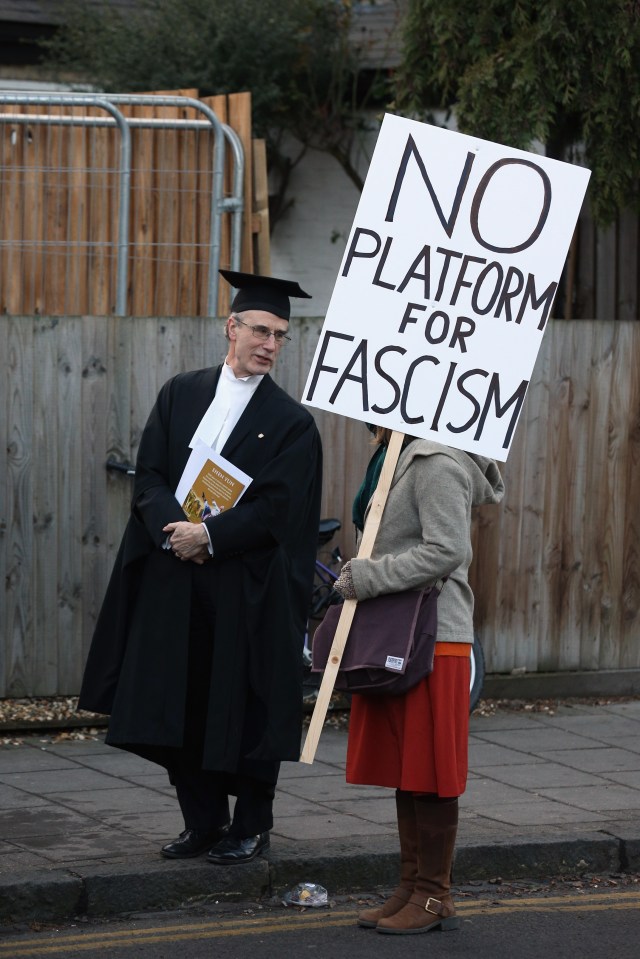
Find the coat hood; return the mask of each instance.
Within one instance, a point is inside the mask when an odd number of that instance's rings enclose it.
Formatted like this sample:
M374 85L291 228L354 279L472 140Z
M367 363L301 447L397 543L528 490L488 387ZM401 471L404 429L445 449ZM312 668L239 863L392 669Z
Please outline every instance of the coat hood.
M396 472L396 479L417 456L445 455L455 460L466 470L471 481L472 497L472 506L476 506L499 503L504 495L504 483L496 461L488 457L463 451L428 440L418 439L410 443L401 455Z
M496 461L478 454L463 453L463 457L472 465L471 472L473 479L473 505L478 506L484 504L495 504L502 500L505 490L504 483Z

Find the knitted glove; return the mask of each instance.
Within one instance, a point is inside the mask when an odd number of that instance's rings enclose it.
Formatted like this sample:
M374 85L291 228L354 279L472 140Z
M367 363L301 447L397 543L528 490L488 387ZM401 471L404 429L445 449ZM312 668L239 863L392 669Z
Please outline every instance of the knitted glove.
M339 577L334 584L334 589L345 599L357 599L351 571L351 563L348 561L343 564Z

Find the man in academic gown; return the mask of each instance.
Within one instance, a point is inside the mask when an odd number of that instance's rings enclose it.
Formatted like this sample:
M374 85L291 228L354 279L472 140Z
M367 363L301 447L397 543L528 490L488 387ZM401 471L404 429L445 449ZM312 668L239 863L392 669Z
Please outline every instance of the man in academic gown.
M225 329L230 348L223 366L176 375L162 387L140 441L131 512L92 641L79 701L80 709L110 714L107 743L134 752L167 767L185 820L185 831L161 850L166 858L184 858L206 853L213 863L237 863L251 860L269 845L273 800L280 762L299 758L302 712L302 647L318 537L322 463L320 437L311 414L275 384L268 374L288 337L290 296L309 296L294 282L220 270L237 291ZM199 438L253 479L236 506L197 524L189 523L174 494L193 446ZM229 796L237 796L231 821Z

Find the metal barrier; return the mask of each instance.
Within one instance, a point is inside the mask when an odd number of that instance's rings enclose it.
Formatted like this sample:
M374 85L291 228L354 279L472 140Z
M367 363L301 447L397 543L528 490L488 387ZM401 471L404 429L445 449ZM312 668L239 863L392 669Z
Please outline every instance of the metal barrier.
M240 138L230 126L223 124L209 106L194 98L181 96L105 94L41 94L1 93L0 108L4 105L50 108L61 107L103 110L108 116L44 113L0 113L0 124L36 126L41 125L84 128L107 127L117 128L120 136L119 162L117 172L118 193L117 232L117 254L115 284L115 315L125 315L127 311L132 225L130 221L133 153L131 131L135 128L202 131L212 131L213 137L209 234L208 239L206 314L212 316L217 314L219 280L218 271L221 261L221 245L222 217L228 214L231 218L229 264L231 269L239 270L241 261L242 221L243 209L244 152ZM195 110L204 116L203 120L124 116L121 106L156 108L169 107ZM225 160L225 146L228 141L233 159L233 173L228 197L224 196ZM99 244L94 241L66 236L66 242L70 251L82 245L88 252ZM0 251L26 241L15 236L0 240ZM8 172L5 148L0 166L3 175ZM41 171L52 176L61 173L62 163L58 171L48 168ZM39 238L40 247L46 252L48 242L44 235ZM46 303L40 312L67 312L63 309L50 309ZM25 181L37 171L24 167ZM106 248L113 247L113 242L106 237L100 244ZM159 313L154 304L149 304L149 313ZM107 235L109 224L107 216L104 225ZM193 243L193 238L184 237L184 241ZM8 205L13 205L9 196Z

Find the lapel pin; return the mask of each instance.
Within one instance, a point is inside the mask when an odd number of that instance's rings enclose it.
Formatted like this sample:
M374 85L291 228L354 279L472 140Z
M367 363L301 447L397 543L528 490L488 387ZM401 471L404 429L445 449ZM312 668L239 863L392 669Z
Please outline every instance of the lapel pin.
M258 436L259 440L260 439L264 438L264 434L263 433L259 433Z

